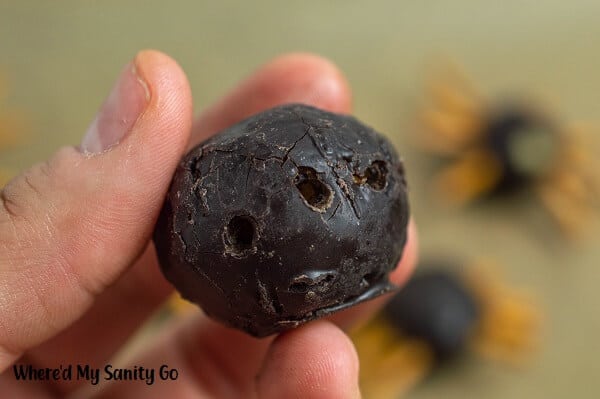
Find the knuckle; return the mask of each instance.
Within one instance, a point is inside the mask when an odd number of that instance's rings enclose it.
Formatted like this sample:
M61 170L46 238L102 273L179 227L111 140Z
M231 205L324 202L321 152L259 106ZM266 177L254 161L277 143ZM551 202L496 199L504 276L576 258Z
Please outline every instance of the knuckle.
M61 175L61 171L70 157L65 151L69 149L62 149L53 157L47 161L39 163L26 170L9 182L0 192L0 246L8 253L22 252L25 247L35 248L36 243L49 243L58 238L55 233L60 213L61 206L55 194L57 184L64 184L65 178Z
M3 209L9 216L15 219L20 219L26 216L32 197L39 197L41 193L38 180L36 176L39 173L40 165L35 165L8 183L3 189L0 195L2 201Z
M52 195L57 191L64 190L64 185L68 181L67 177L73 174L73 170L77 169L77 159L82 157L73 147L63 147L52 158L34 165L10 181L0 192L0 208L0 218L26 219L35 214L44 214L46 210L54 205Z

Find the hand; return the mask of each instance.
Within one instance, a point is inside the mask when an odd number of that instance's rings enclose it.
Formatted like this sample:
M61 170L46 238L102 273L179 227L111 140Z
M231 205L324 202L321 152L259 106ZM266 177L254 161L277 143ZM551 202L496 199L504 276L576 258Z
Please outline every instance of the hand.
M228 126L252 114L284 102L303 102L336 112L350 112L350 92L340 72L330 62L305 53L282 56L265 65L192 123L192 103L189 85L183 72L172 59L155 51L143 51L126 67L79 147L64 147L48 160L30 168L7 185L0 194L0 372L0 397L65 397L88 383L81 381L16 382L11 365L15 363L54 368L60 365L81 364L103 367L128 338L172 290L159 271L150 236L174 170L186 149ZM157 382L150 387L141 382L99 383L108 390L92 394L114 398L150 397L281 398L358 398L358 363L354 348L342 330L330 321L317 321L273 338L258 340L212 322L197 313L191 319L169 331L143 353L135 364L154 368L166 363L180 372L176 382ZM416 248L415 235L412 227L403 259L392 278L398 285L407 279L414 265ZM383 303L378 299L338 314L332 320L345 327Z

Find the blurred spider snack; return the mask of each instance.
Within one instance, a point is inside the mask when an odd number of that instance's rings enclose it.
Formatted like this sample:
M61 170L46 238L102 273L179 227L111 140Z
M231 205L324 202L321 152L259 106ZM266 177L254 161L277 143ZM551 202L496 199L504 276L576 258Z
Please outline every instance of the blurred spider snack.
M351 334L361 361L361 388L366 398L397 398L421 382L432 372L470 353L475 353L489 359L512 365L523 365L537 347L537 332L541 317L538 307L529 295L506 285L500 277L478 265L461 271L442 262L432 262L420 266L421 270L391 299L383 310L367 324Z
M565 122L554 112L533 101L518 97L499 99L486 99L468 78L457 69L429 81L426 93L426 106L420 111L420 143L425 151L443 160L443 165L434 180L434 190L443 202L453 205L462 205L482 199L501 198L506 194L529 191L558 224L563 232L569 235L579 232L590 216L595 212L600 198L600 178L586 133L589 128Z

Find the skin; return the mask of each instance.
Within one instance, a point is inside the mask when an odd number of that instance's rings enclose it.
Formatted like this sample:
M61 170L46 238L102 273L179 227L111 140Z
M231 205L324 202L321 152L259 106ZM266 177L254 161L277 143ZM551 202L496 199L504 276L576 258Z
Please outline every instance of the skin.
M88 391L89 383L79 381L27 382L15 381L11 365L15 363L54 368L61 364L88 364L101 368L173 290L160 274L150 236L177 162L190 147L222 129L254 113L285 102L302 102L336 112L351 113L351 93L345 78L332 63L315 55L295 53L281 56L264 65L193 121L191 92L185 75L173 59L156 51L142 51L130 64L144 82L148 101L141 116L120 141L101 153L89 155L76 146L59 149L48 161L35 165L11 181L0 193L0 378L2 396L25 398L79 397L210 398L360 398L358 386L358 360L353 345L343 331L366 318L386 300L381 298L274 337L259 340L212 322L198 312L179 324L173 325L139 354L134 364L153 368L165 363L179 371L179 379L173 383L156 382L153 386L130 382L117 383L101 382L101 390ZM399 286L411 275L416 259L416 234L412 222L404 257L390 279ZM98 129L102 137L111 137L114 126L107 122Z

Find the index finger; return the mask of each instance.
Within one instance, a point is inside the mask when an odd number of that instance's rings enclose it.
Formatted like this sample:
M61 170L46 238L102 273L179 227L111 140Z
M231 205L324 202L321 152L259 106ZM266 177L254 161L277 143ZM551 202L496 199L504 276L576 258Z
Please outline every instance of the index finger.
M207 109L201 114L194 124L190 147L194 146L217 132L242 120L254 114L275 106L292 102L308 104L336 113L350 113L352 108L351 94L347 81L338 68L328 60L313 54L305 53L291 53L277 58L267 64L223 98Z

